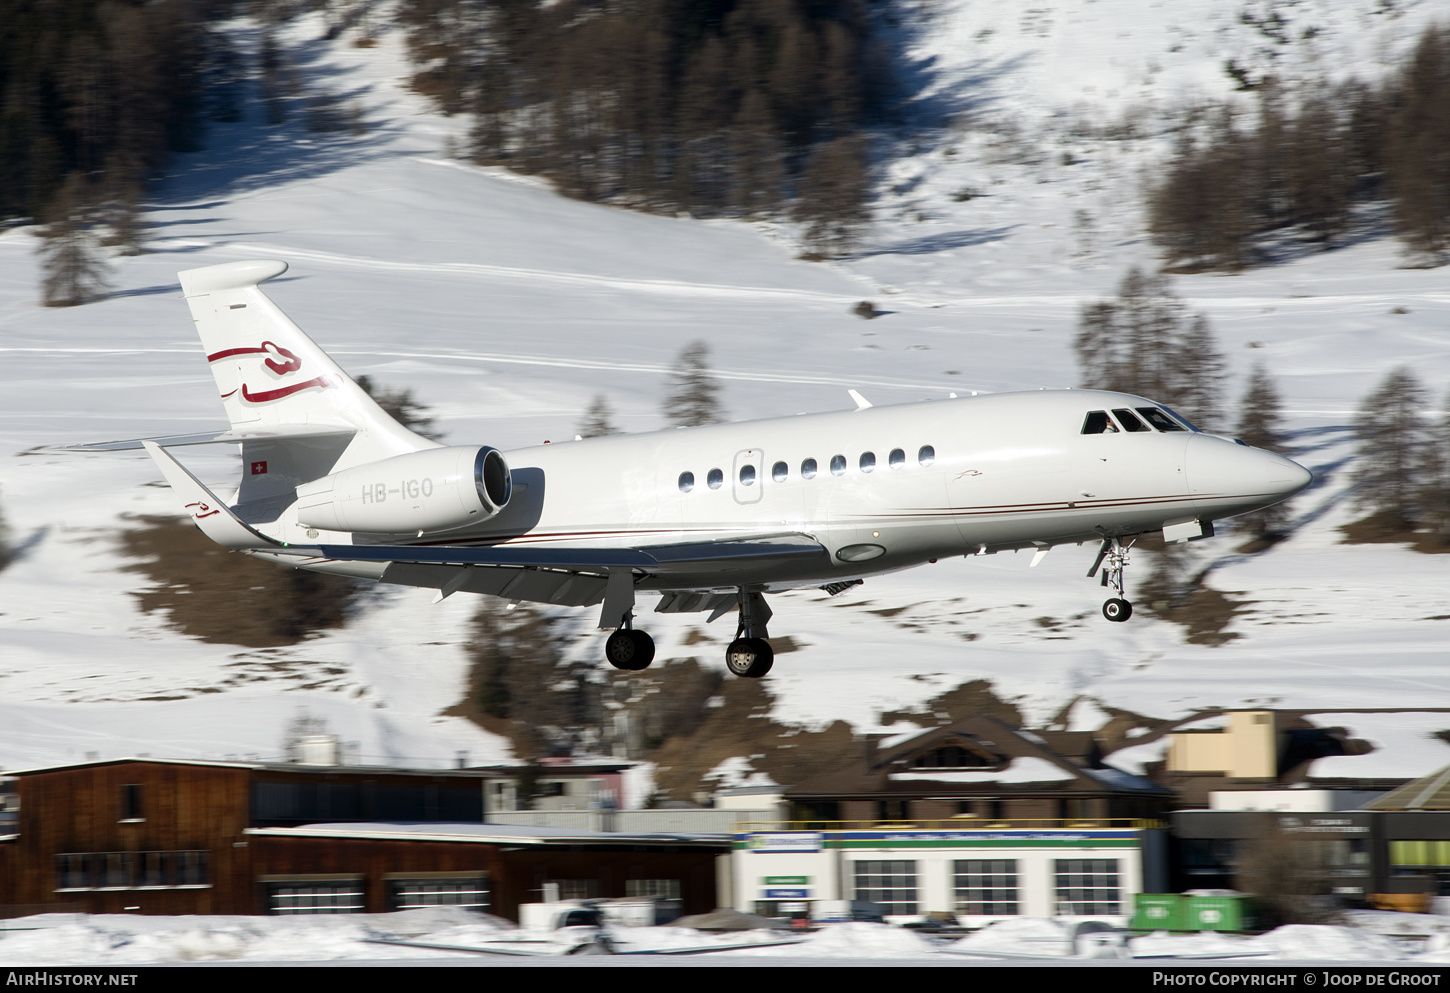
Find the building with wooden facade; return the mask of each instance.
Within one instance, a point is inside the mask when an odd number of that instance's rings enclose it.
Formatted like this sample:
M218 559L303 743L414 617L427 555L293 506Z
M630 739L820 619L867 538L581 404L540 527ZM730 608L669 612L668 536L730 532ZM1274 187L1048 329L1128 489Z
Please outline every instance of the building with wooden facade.
M518 904L541 899L545 883L557 883L561 894L585 897L668 896L680 899L687 914L715 908L716 861L729 851L724 835L629 834L484 824L491 770L407 770L376 767L287 765L128 758L6 773L0 788L0 806L10 818L0 821L0 913L33 913L53 908L93 913L238 914L382 912L436 904L461 905L516 919Z

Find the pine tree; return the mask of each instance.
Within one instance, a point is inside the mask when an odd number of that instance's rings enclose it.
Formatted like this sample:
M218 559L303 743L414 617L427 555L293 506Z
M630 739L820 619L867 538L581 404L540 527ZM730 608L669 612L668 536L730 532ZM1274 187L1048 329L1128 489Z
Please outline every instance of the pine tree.
M0 514L0 570L6 568L13 559L14 553L11 546L9 526L1 512Z
M612 420L612 411L603 393L595 395L586 411L578 432L581 438L589 438L609 436L621 433Z
M1432 530L1443 543L1450 543L1450 393L1443 403L1440 419L1428 432L1421 461L1421 491L1419 499L1423 524Z
M52 206L50 222L41 232L42 243L38 250L42 260L42 304L48 307L76 306L94 299L107 288L109 267L101 253L95 228L99 220L96 209L89 201L90 193L84 180L78 173L72 173L66 180Z
M720 384L710 375L707 363L708 345L703 341L695 341L683 349L670 376L668 392L662 406L663 412L668 422L676 426L692 427L722 421L723 415L719 399Z
M441 440L443 434L434 428L435 419L427 414L428 407L415 399L411 390L394 390L383 387L375 382L371 376L363 374L355 377L354 382L366 393L391 417L400 424L425 438L436 441Z
M1420 518L1419 500L1423 492L1426 440L1423 418L1425 399L1423 387L1407 368L1401 367L1392 371L1362 403L1356 417L1358 463L1352 477L1357 487L1356 507L1373 515L1385 532L1394 533L1414 530Z
M1250 374L1246 391L1240 405L1240 415L1236 428L1236 436L1250 447L1277 452L1282 450L1284 442L1281 421L1281 400L1275 384L1261 364L1256 364ZM1271 540L1282 535L1290 519L1285 503L1281 503L1237 519L1255 538Z

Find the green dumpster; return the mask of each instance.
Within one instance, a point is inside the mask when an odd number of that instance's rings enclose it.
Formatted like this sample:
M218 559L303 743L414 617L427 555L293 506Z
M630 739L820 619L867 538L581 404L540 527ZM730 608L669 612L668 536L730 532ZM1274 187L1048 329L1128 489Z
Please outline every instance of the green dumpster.
M1250 896L1243 894L1220 896L1187 896L1183 898L1182 918L1184 931L1211 931L1240 932L1250 929L1252 921L1252 906Z
M1135 913L1129 929L1140 931L1178 931L1184 929L1183 907L1185 899L1177 894L1152 894L1140 893L1135 895Z

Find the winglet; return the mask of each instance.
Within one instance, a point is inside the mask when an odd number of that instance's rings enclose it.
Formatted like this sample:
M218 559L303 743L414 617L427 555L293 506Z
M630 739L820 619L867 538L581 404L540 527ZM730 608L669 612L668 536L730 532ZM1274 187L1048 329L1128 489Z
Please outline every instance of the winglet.
M848 389L848 393L857 406L857 410L867 409L874 406L855 389Z
M279 543L259 533L236 517L229 508L157 443L148 440L141 443L158 466L169 485L185 500L185 508L201 531L209 538L221 546L234 549L247 549L281 547Z

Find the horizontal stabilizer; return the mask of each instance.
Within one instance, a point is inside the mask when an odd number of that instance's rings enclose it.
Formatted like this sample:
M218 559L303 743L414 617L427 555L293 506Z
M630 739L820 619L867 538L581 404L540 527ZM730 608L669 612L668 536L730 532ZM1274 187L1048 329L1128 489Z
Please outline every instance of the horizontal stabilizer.
M803 538L791 542L765 541L704 542L625 548L566 548L522 545L474 546L325 545L317 546L293 546L288 550L334 560L459 565L501 566L588 571L627 569L660 574L696 571L717 562L750 560L756 562L818 559L828 554L822 545Z
M109 451L142 450L148 442L163 447L173 447L219 443L239 444L251 441L267 441L350 436L356 433L356 428L350 425L300 424L296 425L279 425L267 428L237 429L220 432L211 432L65 446L60 446L55 450L70 451Z
M148 441L141 443L161 470L167 482L178 494L184 502L186 511L207 537L223 547L235 549L280 548L279 543L259 533L237 518L226 505L160 446L154 442Z

